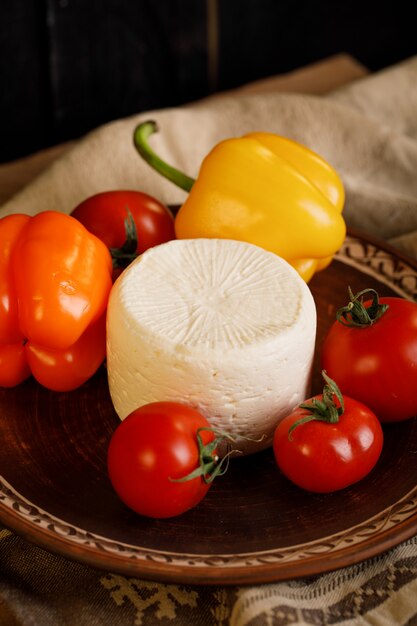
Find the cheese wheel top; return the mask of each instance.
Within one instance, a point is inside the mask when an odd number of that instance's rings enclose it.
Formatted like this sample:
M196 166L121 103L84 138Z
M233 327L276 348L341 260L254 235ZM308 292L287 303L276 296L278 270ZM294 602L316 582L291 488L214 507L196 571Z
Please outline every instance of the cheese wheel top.
M191 239L173 241L150 249L132 263L117 281L112 291L109 309L117 296L118 306L123 309L124 323L134 336L144 331L184 352L209 351L227 353L259 347L293 328L307 303L314 327L316 316L314 302L308 287L293 268L281 258L254 245L238 241L222 239Z

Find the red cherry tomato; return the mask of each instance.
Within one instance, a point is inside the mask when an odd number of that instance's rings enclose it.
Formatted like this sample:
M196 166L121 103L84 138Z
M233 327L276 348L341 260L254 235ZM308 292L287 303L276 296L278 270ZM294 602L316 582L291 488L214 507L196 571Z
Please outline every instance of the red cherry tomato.
M108 472L113 487L120 498L128 507L140 514L155 518L164 518L176 516L197 505L207 493L211 483L206 482L201 475L179 482L200 467L200 456L197 435L200 428L209 428L209 423L199 412L185 405L173 402L156 402L141 407L134 411L116 428L108 447ZM199 435L204 446L215 440L212 430L202 430ZM216 463L214 451L212 462Z
M366 326L346 326L337 320L333 323L322 345L322 366L331 378L335 380L342 393L361 401L372 410L382 422L393 422L403 420L417 415L417 303L396 297L384 297L379 299L379 305L389 305L377 320ZM373 302L367 301L362 304L368 311ZM350 313L346 320L350 321Z
M323 395L318 395L305 402L279 423L274 434L273 447L276 463L286 477L300 487L311 492L326 493L342 489L359 481L369 473L378 461L383 445L383 432L380 422L373 412L362 404L348 397L344 396L344 411L335 423L311 419L312 412L304 407L314 401L323 401ZM295 423L309 418L310 421L301 422L294 428Z
M145 193L133 190L113 190L96 194L83 201L73 210L71 214L111 249L120 249L125 243L127 238L125 221L129 218L129 212L132 217L136 228L137 244L131 258L142 253L149 248L166 242L175 238L174 223L174 217L168 208L153 197Z

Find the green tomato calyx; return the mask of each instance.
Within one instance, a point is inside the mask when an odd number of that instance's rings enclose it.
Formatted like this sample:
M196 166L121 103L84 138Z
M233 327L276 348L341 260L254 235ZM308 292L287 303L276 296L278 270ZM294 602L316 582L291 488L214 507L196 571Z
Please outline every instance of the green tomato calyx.
M336 317L337 321L346 326L351 327L368 327L375 323L385 312L389 307L389 305L379 303L379 295L374 289L370 288L365 289L354 295L350 287L348 287L350 302L345 306L340 308L336 313ZM368 294L372 295L372 300L366 307L363 302L363 298L364 294Z
M206 484L212 483L215 478L224 474L228 468L231 456L242 454L240 450L232 449L230 444L236 442L236 438L224 431L208 427L202 427L197 429L196 436L199 454L199 464L197 468L184 477L177 479L170 478L169 480L173 482L186 482L200 476ZM207 431L211 432L216 436L213 440L205 444L203 443L200 432ZM219 445L226 443L226 452L220 457L217 452ZM265 435L256 440L239 434L239 438L259 442L263 440Z
M119 248L110 248L113 264L113 268L120 268L124 269L126 267L136 258L137 254L138 237L136 225L132 214L127 205L126 210L127 216L124 220L125 235L126 239L122 246Z
M300 425L313 421L322 421L331 424L337 423L344 410L344 401L343 396L335 381L330 378L324 370L322 370L322 376L325 382L322 393L321 399L314 398L307 402L300 404L299 407L310 411L310 414L296 421L288 430L288 439L292 441L292 432ZM337 406L334 399L336 397L340 406Z

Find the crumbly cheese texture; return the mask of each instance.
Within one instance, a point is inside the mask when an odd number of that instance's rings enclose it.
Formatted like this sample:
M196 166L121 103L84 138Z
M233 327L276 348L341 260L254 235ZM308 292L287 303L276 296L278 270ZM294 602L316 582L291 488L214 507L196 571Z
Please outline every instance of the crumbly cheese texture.
M171 241L148 250L127 268L113 286L108 306L107 329L107 364L110 393L116 411L121 419L140 406L154 401L173 401L189 404L203 413L213 427L226 431L236 438L235 448L247 454L270 446L276 424L309 395L316 331L316 309L310 289L297 273L285 260L252 244L224 239L192 239Z

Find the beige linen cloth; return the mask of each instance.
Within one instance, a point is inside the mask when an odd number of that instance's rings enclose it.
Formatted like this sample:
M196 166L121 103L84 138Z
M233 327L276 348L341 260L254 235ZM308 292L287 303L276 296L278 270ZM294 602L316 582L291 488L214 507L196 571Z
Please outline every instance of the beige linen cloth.
M185 194L149 168L136 153L132 141L133 128L140 120L155 119L161 131L150 139L154 149L169 162L192 176L197 176L200 162L209 149L221 139L255 130L275 132L302 142L326 158L339 172L345 184L347 195L344 215L349 225L389 241L409 255L417 258L417 61L416 57L322 96L287 93L241 93L212 98L176 109L155 111L114 122L95 130L68 150L43 173L2 207L0 215L16 212L34 213L48 209L71 211L79 201L96 192L113 188L139 188L170 204L180 204ZM88 626L113 624L152 625L179 624L249 626L323 625L328 624L388 626L417 625L417 537L378 557L339 571L307 579L250 587L197 587L155 583L96 571L47 553L5 530L0 533L0 622L2 626L19 624L41 626L73 625Z
M13 212L33 213L51 209L69 212L83 199L95 192L113 188L139 188L170 204L179 204L186 195L151 169L138 155L133 146L132 135L135 124L146 119L156 119L161 131L150 139L152 146L161 157L192 176L197 176L200 163L212 146L224 138L258 130L274 132L300 141L326 158L339 172L345 184L347 197L344 214L347 224L389 240L411 255L417 254L417 56L386 70L351 84L323 97L286 93L255 93L217 97L179 108L148 112L103 126L88 135L56 161L32 183L0 209L1 216Z

